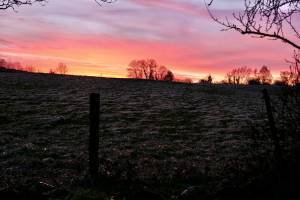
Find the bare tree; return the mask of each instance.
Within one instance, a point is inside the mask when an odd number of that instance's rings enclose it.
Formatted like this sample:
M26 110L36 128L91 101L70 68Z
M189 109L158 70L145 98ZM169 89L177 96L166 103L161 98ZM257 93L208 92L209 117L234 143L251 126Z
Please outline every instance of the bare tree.
M24 71L24 69L23 65L19 62L8 62L6 67L10 69L21 70L19 71Z
M290 84L291 74L289 71L281 71L280 74L280 79L282 83L286 85Z
M263 84L271 84L272 82L273 77L272 76L270 69L266 66L262 66L260 70L259 71L259 79L262 85Z
M252 71L250 68L246 67L241 67L233 69L231 71L226 74L226 79L227 79L229 84L245 84L247 83Z
M6 68L5 67L7 66L7 63L5 59L0 59L0 67Z
M231 71L226 74L226 78L228 79L228 83L231 84L239 84L239 78L237 76L237 69L232 69Z
M56 71L58 74L62 74L63 75L67 73L68 71L67 65L64 63L59 63L57 69L56 67Z
M291 64L290 67L290 78L291 84L292 84L296 85L300 83L300 51L297 52L295 51L292 59L294 60L290 61L287 60L288 63Z
M172 72L169 70L164 66L159 66L155 59L142 59L140 60L135 60L131 61L128 68L127 69L129 78L141 79L156 80L165 80L166 75L167 76L170 76L169 72ZM173 77L174 79L174 74Z
M128 77L130 78L141 79L143 78L143 74L142 65L143 64L141 60L134 60L130 62L129 67L130 68L127 68L128 73Z
M245 66L243 67L241 67L237 69L238 74L240 78L240 83L246 84L251 74L252 71L253 70Z
M129 67L127 70L128 72L128 77L142 79L154 79L154 75L156 70L157 65L156 61L152 59L146 59L148 60L141 59L143 60L134 60L130 62Z
M45 3L48 1L46 0L0 0L0 10L10 9L8 8L10 8L14 10L17 6L18 7L25 5L32 5L32 4L37 2L41 3ZM101 6L103 2L104 3L111 3L117 0L94 0L97 4Z
M261 38L269 38L282 41L300 50L300 35L297 24L299 20L300 6L300 0L244 0L244 9L240 12L236 12L232 14L233 19L231 21L227 16L223 20L214 15L210 9L212 5L215 0L209 0L209 2L205 1L209 13L213 20L222 25L225 28L222 30L234 30L239 32L242 34L255 35ZM284 33L288 32L287 31L291 31L295 34L295 38Z
M151 80L155 80L157 71L158 65L156 61L157 60L152 59L148 59L147 61L146 59L146 63L145 68L148 75L148 79Z
M47 1L45 0L0 0L0 10L4 10L10 8L15 9L17 7L24 5L32 5L32 4L37 2L42 3Z
M233 76L231 72L231 71L227 73L226 72L225 78L227 83L229 84L233 84Z
M173 81L175 77L172 71L168 70L167 74L166 75L163 80L167 81L171 81L172 82Z
M104 3L112 3L116 1L117 0L94 0L97 4L101 6L103 2Z
M25 71L34 73L38 71L37 70L34 66L26 66L24 69Z
M55 70L52 69L52 67L49 71L49 74L56 74Z
M167 75L168 69L164 66L160 66L157 71L156 76L156 80L163 80L166 75Z

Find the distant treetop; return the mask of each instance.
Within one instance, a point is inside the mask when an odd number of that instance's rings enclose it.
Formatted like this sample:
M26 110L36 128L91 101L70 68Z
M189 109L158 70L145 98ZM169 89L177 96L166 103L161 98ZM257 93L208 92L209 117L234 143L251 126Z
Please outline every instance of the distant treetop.
M168 69L164 66L163 65L159 65L156 60L152 59L142 59L140 60L133 60L129 63L129 67L127 69L129 78L139 79L156 80L174 81L174 76L173 72Z

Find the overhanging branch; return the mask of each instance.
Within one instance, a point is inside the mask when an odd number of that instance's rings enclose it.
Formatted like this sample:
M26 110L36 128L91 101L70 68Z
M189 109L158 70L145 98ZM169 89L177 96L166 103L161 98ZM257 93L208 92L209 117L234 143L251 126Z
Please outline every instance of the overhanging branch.
M209 0L208 2L205 0L204 1L209 14L213 20L222 25L226 31L232 29L241 33L242 34L257 35L263 38L269 38L279 40L297 49L300 49L300 34L294 22L297 21L300 14L300 0L244 0L244 10L241 12L233 13L233 19L229 19L226 17L222 20L218 18L213 14L211 10L211 6L215 0ZM290 36L286 36L285 32L294 33L296 40L291 38Z

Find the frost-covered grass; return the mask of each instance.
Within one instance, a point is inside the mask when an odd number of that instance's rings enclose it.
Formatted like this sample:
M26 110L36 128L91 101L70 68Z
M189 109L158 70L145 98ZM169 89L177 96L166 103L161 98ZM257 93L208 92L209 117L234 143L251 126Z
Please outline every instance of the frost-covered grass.
M251 148L251 142L249 138L250 124L265 124L265 117L261 114L264 108L261 91L263 86L243 86L175 84L164 82L118 79L106 79L83 77L34 74L0 73L0 186L5 186L7 180L17 180L29 178L50 183L56 182L68 184L72 183L84 175L87 165L88 115L88 97L91 92L101 92L101 111L100 156L115 163L121 163L131 162L134 175L145 180L153 179L166 180L175 178L190 179L202 174L217 176L221 174L225 161L246 158Z

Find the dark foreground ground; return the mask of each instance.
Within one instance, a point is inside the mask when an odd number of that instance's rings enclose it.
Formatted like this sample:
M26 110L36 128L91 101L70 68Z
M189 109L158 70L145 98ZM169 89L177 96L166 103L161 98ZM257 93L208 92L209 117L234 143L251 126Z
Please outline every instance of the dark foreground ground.
M270 148L255 148L253 144L254 132L267 125L264 103L261 92L264 87L268 87L272 97L281 90L273 86L240 86L179 84L137 80L113 79L22 73L0 73L0 194L11 195L29 194L28 198L63 199L117 199L117 195L127 199L154 199L159 197L167 199L221 199L234 193L241 183L247 183L265 167L252 158L263 158L268 155ZM99 183L91 189L91 183L87 175L88 157L88 143L89 95L93 91L101 94L100 139L101 173L103 177ZM118 193L124 190L123 194Z

